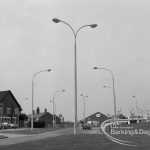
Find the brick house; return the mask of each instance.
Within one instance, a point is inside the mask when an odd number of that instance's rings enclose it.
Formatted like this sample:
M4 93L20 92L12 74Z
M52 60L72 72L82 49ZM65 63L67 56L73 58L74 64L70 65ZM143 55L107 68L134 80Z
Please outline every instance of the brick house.
M19 125L19 116L21 113L22 109L21 107L14 96L10 90L6 90L8 91L0 91L0 125L3 122L14 123Z
M37 107L36 112L36 114L34 110L33 113L33 120L36 121L44 121L45 122L45 126L48 127L54 126L53 125L53 114L52 114L48 112L47 113L47 109L44 110L44 112L40 112L40 108L38 107ZM60 124L61 123L61 119L57 116L56 117L56 124ZM32 114L28 115L28 121L31 121L31 115Z
M109 118L105 115L99 112L97 112L85 118L85 122L94 126L100 126L102 122L103 122Z

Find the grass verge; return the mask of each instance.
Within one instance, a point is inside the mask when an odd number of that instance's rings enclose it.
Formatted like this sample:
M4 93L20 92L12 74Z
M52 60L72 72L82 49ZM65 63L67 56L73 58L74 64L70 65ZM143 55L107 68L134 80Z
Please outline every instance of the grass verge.
M144 144L134 147L132 147L120 145L111 141L108 139L103 135L92 135L79 134L75 135L65 135L57 137L43 139L41 140L23 143L6 146L0 146L0 149L3 150L43 150L143 150L149 150L150 143Z
M64 128L34 128L31 132L31 129L29 128L25 128L23 129L9 129L5 130L7 129L1 130L0 129L0 133L4 133L15 134L20 134L25 135L34 134L38 134L47 132L59 130Z

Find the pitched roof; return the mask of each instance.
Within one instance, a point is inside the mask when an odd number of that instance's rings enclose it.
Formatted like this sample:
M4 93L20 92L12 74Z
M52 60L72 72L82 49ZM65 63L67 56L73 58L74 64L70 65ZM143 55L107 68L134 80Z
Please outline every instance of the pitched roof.
M39 118L43 116L47 113L49 112L42 112L44 113L39 113L33 114L33 118ZM31 118L31 114L27 116L29 117L27 118ZM49 114L51 115L50 112Z
M33 118L39 118L45 115L46 114L51 114L49 115L53 116L51 113L47 112L41 112L43 113L39 113L33 114ZM28 118L32 118L31 117L32 114L29 114L28 117ZM58 118L59 118L57 115L55 116Z
M6 96L9 91L9 90L5 91L0 91L0 101L2 101L5 96Z
M99 112L97 112L93 114L85 118L85 119L92 118L99 118L97 117L99 116L103 116L107 117L107 116ZM97 116L97 115L98 115L98 116Z
M6 95L7 97L7 94L10 94L13 98L19 107L21 111L22 109L20 105L10 90L5 90L7 91L0 91L0 101L1 103L4 99Z
M33 118L39 118L45 115L46 114L51 114L49 115L53 116L51 113L47 112L41 112L43 113L39 113L33 114ZM31 117L32 114L29 114L28 117L28 118L32 118Z

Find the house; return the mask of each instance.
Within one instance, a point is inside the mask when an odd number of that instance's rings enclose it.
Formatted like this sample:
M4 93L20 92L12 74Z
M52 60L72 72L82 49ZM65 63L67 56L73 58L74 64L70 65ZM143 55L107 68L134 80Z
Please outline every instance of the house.
M33 113L33 120L36 121L44 121L45 122L45 126L48 127L53 126L53 114L52 114L48 112L47 113L47 109L43 110L45 111L41 113L40 110L39 106L38 108L37 106L36 112L36 114L34 110ZM56 124L61 124L61 120L58 116L54 116L56 119ZM32 114L28 115L28 121L32 121L31 120L32 115L30 115Z
M20 125L19 124L19 116L21 113L22 109L21 107L14 96L10 90L6 90L8 91L0 91L0 124L2 124L4 122L12 123Z
M108 119L107 116L99 112L97 112L85 118L85 122L94 126L100 126L102 122L103 122Z

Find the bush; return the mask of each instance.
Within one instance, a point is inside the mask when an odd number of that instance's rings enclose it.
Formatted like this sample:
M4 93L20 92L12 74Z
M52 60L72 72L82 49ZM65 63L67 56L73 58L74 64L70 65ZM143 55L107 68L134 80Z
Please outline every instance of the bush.
M33 127L36 128L45 128L45 122L41 120L39 121L34 121L33 123ZM31 127L31 121L28 122L28 127Z

